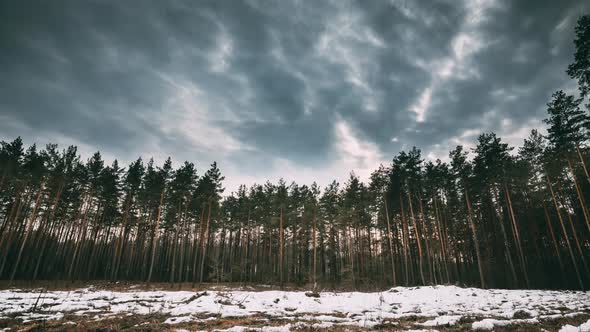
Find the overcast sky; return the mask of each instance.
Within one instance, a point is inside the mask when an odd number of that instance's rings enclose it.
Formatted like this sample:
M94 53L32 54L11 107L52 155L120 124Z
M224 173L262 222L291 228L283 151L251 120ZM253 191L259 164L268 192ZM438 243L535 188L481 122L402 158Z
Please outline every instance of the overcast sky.
M78 145L84 158L99 149L108 161L116 158L125 163L140 156L161 162L170 155L177 166L184 160L194 161L201 175L215 159L225 176L228 190L235 190L238 185L282 178L308 184L315 180L323 185L335 179L343 182L351 171L364 178L381 163L388 163L400 150L418 146L428 158L445 157L456 144L472 144L481 131L495 131L507 141L518 146L533 128L540 128L551 93L558 89L575 91L575 84L564 71L573 58L573 30L578 16L588 12L590 4L581 0L537 1L488 0L390 1L299 0L255 1L150 1L92 0L29 1L2 1L0 12L0 141L22 136L25 143Z

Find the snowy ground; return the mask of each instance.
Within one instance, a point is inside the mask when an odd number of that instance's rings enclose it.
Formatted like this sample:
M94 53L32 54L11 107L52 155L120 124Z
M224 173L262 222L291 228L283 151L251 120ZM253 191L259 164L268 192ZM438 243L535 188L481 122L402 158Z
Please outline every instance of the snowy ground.
M520 330L524 328L571 331L590 331L590 292L522 290L487 290L449 286L394 288L388 291L369 293L353 292L312 294L307 292L228 290L213 289L199 292L183 291L143 291L132 287L125 291L102 290L91 287L68 291L50 291L13 289L0 291L0 331L42 324L47 328L87 328L90 321L96 327L105 321L122 328L141 329L142 327L167 330L270 331L323 330L359 330L372 329L403 330L468 330L472 329L495 330Z

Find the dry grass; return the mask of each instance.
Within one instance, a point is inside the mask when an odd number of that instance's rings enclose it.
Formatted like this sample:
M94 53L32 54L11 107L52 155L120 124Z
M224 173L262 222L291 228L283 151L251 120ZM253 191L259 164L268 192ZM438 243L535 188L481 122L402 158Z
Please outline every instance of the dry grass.
M18 319L6 319L0 320L0 329L7 328L13 331L99 331L103 332L112 331L174 331L180 329L191 331L210 331L218 329L225 329L235 326L242 326L252 328L258 328L266 326L282 326L296 321L270 317L262 315L257 315L245 317L225 318L195 322L188 322L171 325L163 323L169 315L153 314L151 315L140 315L116 316L98 320L82 316L67 316L60 320L39 321L24 323ZM400 320L387 320L382 324L375 326L371 329L363 327L346 325L335 326L327 329L319 329L310 327L310 325L319 321L306 320L307 327L303 326L296 331L366 331L370 330L391 331L402 331L412 328L416 329L423 328L416 323L422 322L424 318L412 317ZM583 314L573 317L566 317L550 320L543 320L538 324L514 324L502 327L495 327L494 331L538 331L544 329L548 331L557 331L566 324L577 326L590 319L590 314ZM480 318L462 318L456 325L448 327L442 326L433 329L443 332L471 331L471 324Z
M149 283L134 281L117 281L117 282L101 280L72 281L60 280L39 280L35 281L21 280L10 282L6 280L0 280L0 290L9 289L44 289L50 291L65 291L93 286L96 289L101 289L113 291L123 291L134 290L147 291L151 290L176 291L230 290L265 291L273 290L296 291L308 291L313 289L313 285L307 285L285 284L282 289L279 285L267 284L255 284L231 283L227 282L219 283L210 282L212 283L193 284L189 282L172 284L164 282L157 282ZM335 287L327 286L325 287L318 287L317 291L333 291L338 292L361 291L373 292L386 290L389 288L379 287L354 287L345 286Z

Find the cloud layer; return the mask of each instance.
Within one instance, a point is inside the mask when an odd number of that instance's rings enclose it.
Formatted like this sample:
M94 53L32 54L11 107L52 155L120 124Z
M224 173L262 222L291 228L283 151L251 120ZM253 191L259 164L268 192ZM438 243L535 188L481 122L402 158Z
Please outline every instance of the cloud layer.
M454 144L471 144L478 132L494 130L513 144L519 144L530 128L540 126L545 105L554 89L574 89L564 72L573 55L573 28L578 16L588 11L590 6L575 0L554 1L541 5L534 1L483 0L471 1L295 1L72 1L59 2L18 1L0 5L0 50L0 140L22 135L26 142L78 144L84 154L99 149L108 157L128 161L140 156L195 161L202 172L215 159L226 176L228 189L233 190L240 184L279 179L325 183L334 179L343 180L351 170L364 177L381 162L387 162L401 149L419 146L430 158L443 157Z

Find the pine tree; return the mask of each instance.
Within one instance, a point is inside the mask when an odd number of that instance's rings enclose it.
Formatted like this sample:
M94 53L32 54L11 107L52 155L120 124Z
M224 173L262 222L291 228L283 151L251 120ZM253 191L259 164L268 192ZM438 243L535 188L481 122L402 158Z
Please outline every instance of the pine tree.
M578 85L582 96L587 96L590 91L590 15L586 15L580 17L575 28L576 37L574 41L575 48L576 50L574 54L574 62L568 66L567 72L570 77L578 80Z

